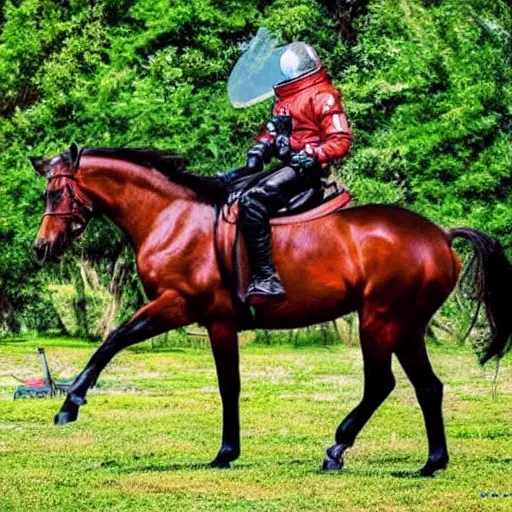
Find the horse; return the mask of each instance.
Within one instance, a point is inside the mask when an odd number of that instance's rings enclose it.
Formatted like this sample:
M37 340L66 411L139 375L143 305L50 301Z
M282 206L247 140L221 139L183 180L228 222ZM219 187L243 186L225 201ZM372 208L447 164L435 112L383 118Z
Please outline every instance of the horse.
M426 350L425 337L430 319L451 294L459 279L461 263L451 244L458 236L472 243L478 271L472 275L479 305L484 305L491 335L485 345L480 362L502 357L510 348L512 329L512 267L498 241L472 228L443 229L423 216L396 205L373 204L349 207L307 222L281 223L272 226L272 248L275 264L287 292L284 301L256 305L248 319L235 288L236 270L224 260L217 249L216 232L220 209L227 192L216 177L200 176L188 170L185 159L174 153L152 149L106 148L78 148L75 144L53 158L31 158L35 171L47 179L45 210L34 247L37 260L56 260L85 229L90 218L105 215L126 234L135 252L137 270L149 302L108 335L73 383L54 421L58 426L75 421L88 393L105 367L120 350L154 336L195 322L207 328L214 359L222 404L222 441L211 467L227 467L240 456L239 396L240 386L238 331L249 328L295 328L332 320L351 312L358 313L360 341L364 365L364 390L360 403L343 419L335 431L334 442L326 451L322 469L336 471L342 469L344 452L353 445L359 432L396 386L390 362L394 353L413 385L424 419L428 443L428 459L419 472L426 477L446 468L449 460L442 413L443 385L432 369Z

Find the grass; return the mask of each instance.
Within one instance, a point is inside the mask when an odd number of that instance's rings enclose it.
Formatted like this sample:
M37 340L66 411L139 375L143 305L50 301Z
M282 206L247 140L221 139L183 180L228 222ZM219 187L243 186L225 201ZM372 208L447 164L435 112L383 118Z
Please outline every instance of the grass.
M492 368L481 370L467 349L431 347L434 368L445 384L445 415L451 463L447 471L432 479L417 478L414 471L426 461L426 440L422 419L411 386L395 361L397 388L365 428L353 449L347 453L345 470L337 475L319 472L324 449L332 443L333 431L343 416L357 403L361 393L362 365L359 349L334 346L323 348L249 345L242 348L242 456L230 470L211 470L204 466L216 453L220 437L220 405L212 358L208 350L185 348L151 353L149 344L122 353L100 378L101 388L94 390L77 423L59 429L51 424L61 400L52 399L10 400L16 382L8 375L14 373L24 378L41 375L35 346L45 346L53 372L60 377L73 376L84 364L94 348L81 340L46 339L0 342L0 511L167 511L171 510L314 511L344 510L353 511L451 511L512 510L512 497L503 497L503 493L512 492L512 363L503 363L497 399L491 400ZM502 493L500 497L481 498L481 491Z

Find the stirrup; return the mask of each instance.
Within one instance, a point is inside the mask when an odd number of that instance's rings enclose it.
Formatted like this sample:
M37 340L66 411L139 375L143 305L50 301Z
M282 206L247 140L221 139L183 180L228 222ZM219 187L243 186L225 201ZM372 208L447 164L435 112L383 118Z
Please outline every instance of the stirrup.
M286 295L285 290L278 275L275 272L264 278L258 277L253 278L249 286L244 300L251 305L254 305L269 302L283 300Z

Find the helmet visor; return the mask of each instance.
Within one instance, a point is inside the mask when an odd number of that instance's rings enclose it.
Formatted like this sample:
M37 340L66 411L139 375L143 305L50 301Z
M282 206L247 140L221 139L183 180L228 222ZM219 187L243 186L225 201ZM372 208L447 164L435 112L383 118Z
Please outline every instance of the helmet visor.
M261 28L251 41L247 49L238 60L232 71L228 80L228 96L234 108L244 108L262 101L274 95L273 87L278 84L287 80L280 67L280 59L287 46L278 46L278 42L266 28Z

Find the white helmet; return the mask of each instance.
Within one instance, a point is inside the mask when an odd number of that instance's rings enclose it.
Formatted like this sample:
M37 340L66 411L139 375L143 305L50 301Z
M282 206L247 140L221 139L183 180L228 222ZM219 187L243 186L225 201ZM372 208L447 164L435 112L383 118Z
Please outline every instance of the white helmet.
M317 69L322 65L318 55L312 46L303 42L295 42L288 45L280 58L280 68L282 73L286 78L286 80L291 80L311 72Z

